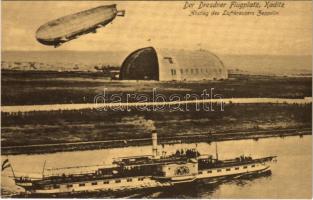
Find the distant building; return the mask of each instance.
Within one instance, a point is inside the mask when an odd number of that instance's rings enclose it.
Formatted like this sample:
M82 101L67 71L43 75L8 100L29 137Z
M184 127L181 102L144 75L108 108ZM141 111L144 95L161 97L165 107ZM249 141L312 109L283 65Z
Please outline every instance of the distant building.
M228 75L227 70L220 59L215 55L208 51L202 50L189 51L185 50L157 50L152 47L147 47L145 48L139 49L130 54L124 61L121 68L119 76L121 80L149 80L170 81L174 80L181 81L216 80L227 79Z

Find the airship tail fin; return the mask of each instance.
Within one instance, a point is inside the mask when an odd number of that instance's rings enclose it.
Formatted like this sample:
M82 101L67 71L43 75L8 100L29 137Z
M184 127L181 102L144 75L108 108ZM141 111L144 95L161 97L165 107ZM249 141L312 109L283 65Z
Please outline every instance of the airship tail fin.
M121 11L117 11L117 16L125 16L125 10L119 10Z

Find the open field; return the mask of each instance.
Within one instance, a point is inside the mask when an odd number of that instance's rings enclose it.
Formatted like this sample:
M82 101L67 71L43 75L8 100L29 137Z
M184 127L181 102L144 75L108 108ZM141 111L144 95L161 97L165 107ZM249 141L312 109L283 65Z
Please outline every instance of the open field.
M312 104L274 104L270 102L238 104L233 102L225 105L224 111L217 109L213 111L196 111L192 105L188 112L162 110L164 111L141 111L137 110L127 111L101 111L94 109L70 110L60 110L36 112L22 112L10 113L2 112L1 142L3 154L38 153L80 150L150 144L150 130L144 125L147 120L152 120L158 132L160 144L169 143L242 139L249 138L256 139L264 137L311 134ZM312 81L310 77L287 77L240 75L230 75L229 80L215 81L185 82L126 81L112 81L105 75L101 73L79 72L42 72L22 71L18 72L2 71L2 106L23 105L67 104L82 103L93 103L95 95L102 95L105 87L108 100L114 94L122 94L122 101L125 102L125 94L143 94L152 98L152 89L156 87L156 93L168 96L175 94L183 96L187 94L195 94L200 96L204 90L210 91L214 87L214 95L218 94L223 98L276 98L301 99L312 96L311 87Z
M145 94L152 98L152 89L156 87L156 93L168 96L175 94L184 96L189 93L201 95L204 90L210 91L214 87L214 94L219 94L224 98L302 98L312 96L311 86L313 80L309 77L286 77L264 76L236 75L230 75L229 80L215 81L187 82L172 82L138 81L110 81L108 77L100 73L74 72L64 72L60 73L56 72L22 72L2 71L2 105L33 105L79 103L93 103L96 95L102 95L106 87L106 97L110 98L114 94Z
M160 143L169 143L222 140L266 137L311 134L311 122L312 118L311 113L311 104L302 105L272 104L227 104L224 111L206 111L200 112L193 110L184 113L180 112L159 111L149 112L140 111L122 112L90 110L74 111L35 112L14 114L2 113L2 153L6 154L27 153L39 153L57 151L66 151L104 148L122 146L150 144L150 129L145 126L146 120L152 120L158 132Z

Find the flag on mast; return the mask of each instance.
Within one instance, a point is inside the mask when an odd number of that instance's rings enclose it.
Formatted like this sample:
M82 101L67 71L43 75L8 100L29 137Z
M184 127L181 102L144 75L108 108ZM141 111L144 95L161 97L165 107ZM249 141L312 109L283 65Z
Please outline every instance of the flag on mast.
M2 164L2 171L3 171L7 168L11 167L11 163L10 165L8 158L7 160L6 158Z

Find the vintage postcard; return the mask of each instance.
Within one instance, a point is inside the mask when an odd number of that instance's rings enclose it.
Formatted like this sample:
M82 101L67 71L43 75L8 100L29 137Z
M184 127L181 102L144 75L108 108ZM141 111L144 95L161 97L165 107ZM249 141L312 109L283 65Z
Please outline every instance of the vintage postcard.
M1 4L2 21L1 34L1 198L122 198L251 199L312 198L312 1L231 1L103 1L83 0L79 1L3 0Z

